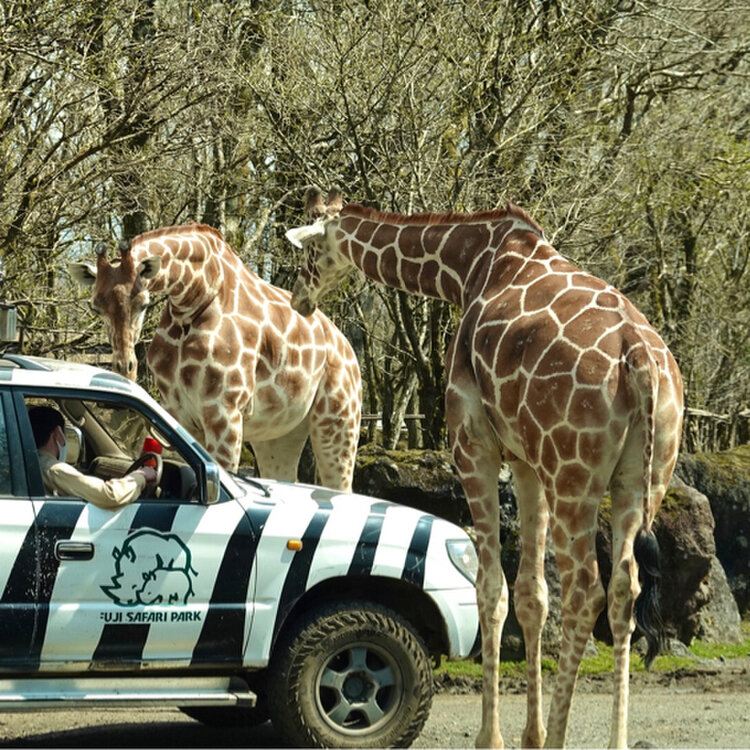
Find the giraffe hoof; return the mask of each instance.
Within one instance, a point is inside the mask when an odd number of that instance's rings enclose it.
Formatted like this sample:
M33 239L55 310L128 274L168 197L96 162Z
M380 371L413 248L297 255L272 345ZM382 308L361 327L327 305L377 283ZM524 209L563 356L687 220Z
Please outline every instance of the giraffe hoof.
M522 748L543 748L545 745L546 737L546 733L543 729L540 731L529 731L525 732L522 738Z
M484 734L480 732L476 739L475 744L475 748L497 748L501 750L505 747L502 738L498 731L488 734Z

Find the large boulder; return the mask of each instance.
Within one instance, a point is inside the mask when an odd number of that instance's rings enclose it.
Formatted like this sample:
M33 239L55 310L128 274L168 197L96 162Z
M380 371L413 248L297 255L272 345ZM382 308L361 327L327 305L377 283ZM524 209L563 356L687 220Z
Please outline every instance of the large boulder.
M712 616L707 609L713 601L716 591L725 591L726 579L716 557L716 548L713 535L714 521L708 500L704 495L674 477L654 523L654 532L659 543L662 569L662 581L660 589L661 612L668 635L688 644L696 637L726 640L716 627L712 627ZM611 517L609 500L605 499L599 514L599 530L597 542L602 578L607 582L611 574ZM596 635L607 642L611 639L606 618L603 614L597 624ZM734 617L730 620L737 622L730 641L740 637L739 614L735 608Z
M725 599L719 604L715 593L726 593L727 586L722 567L715 559L714 523L709 502L704 496L675 477L653 527L661 548L663 573L662 608L668 634L686 643L697 637L713 640L736 640L740 635L738 611ZM388 451L376 446L367 446L359 451L354 480L355 491L403 503L440 516L466 527L471 526L471 518L460 482L454 472L447 452L431 451ZM501 512L502 563L511 588L518 569L520 551L516 500L512 492L509 475L501 475L498 482L498 495ZM545 561L545 574L549 589L550 609L543 636L543 649L546 655L557 656L561 639L560 584L556 564L548 539ZM606 498L600 512L597 546L601 572L605 585L611 574L611 506ZM510 613L503 633L503 658L523 658L523 641L520 627L514 615L511 595ZM612 639L604 612L595 629L596 637L606 641Z
M713 556L708 578L706 583L710 592L710 597L705 606L698 611L696 620L697 630L696 636L703 641L725 643L740 643L744 640L741 617L724 570L718 558Z
M412 450L408 451L386 450L379 445L369 444L358 449L353 484L355 492L401 503L439 516L462 526L471 525L471 517L461 485L453 469L448 452L424 450Z
M732 450L718 453L701 453L680 456L675 473L687 484L695 488L707 497L715 520L715 538L718 557L726 574L741 615L750 612L750 445L744 445Z

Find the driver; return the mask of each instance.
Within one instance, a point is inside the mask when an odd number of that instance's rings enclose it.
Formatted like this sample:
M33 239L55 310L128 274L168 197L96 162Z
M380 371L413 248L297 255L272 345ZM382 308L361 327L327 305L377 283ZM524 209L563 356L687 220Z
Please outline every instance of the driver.
M81 497L101 508L111 510L128 504L137 498L148 483L155 483L157 476L156 470L149 466L144 466L120 478L114 478L106 481L97 477L84 475L75 468L65 462L67 445L64 430L64 419L60 412L49 406L34 406L28 411L37 448L45 486L48 493L69 496Z

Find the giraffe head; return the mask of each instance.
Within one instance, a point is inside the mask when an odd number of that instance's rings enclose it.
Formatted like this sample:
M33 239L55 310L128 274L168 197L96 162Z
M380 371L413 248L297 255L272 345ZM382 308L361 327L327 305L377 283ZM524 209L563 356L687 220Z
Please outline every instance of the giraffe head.
M91 308L104 319L109 335L112 352L112 366L115 371L134 381L137 374L137 362L135 354L135 345L139 339L149 298L145 283L156 276L161 266L161 257L152 255L136 264L132 256L130 243L120 243L120 257L110 262L106 254L106 246L100 242L96 248L97 259L95 265L83 262L70 264L71 275L78 283L92 290Z
M336 287L350 269L350 264L338 249L333 237L342 207L342 193L338 190L332 190L325 201L317 189L309 188L305 198L305 212L311 223L306 225L289 229L285 236L297 247L304 251L304 260L293 288L291 304L296 311L305 316L311 315L315 310L319 300Z

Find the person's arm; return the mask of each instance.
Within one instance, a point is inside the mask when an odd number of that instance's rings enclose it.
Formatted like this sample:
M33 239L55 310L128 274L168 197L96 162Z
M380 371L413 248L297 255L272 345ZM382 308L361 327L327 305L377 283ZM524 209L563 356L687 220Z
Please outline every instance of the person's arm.
M47 470L48 480L60 495L78 496L104 509L115 509L128 504L137 498L146 486L146 476L138 470L120 478L114 478L105 481L97 477L84 475L72 466L63 462L57 462Z

